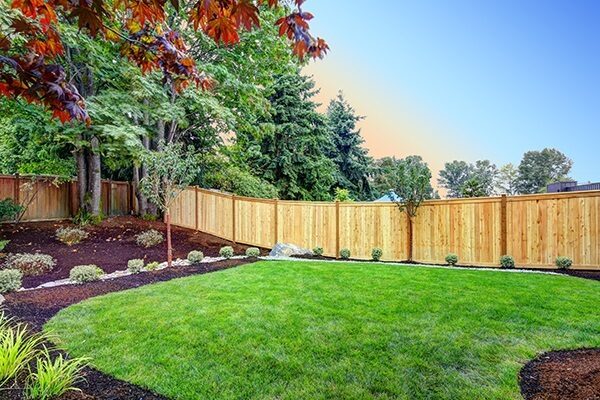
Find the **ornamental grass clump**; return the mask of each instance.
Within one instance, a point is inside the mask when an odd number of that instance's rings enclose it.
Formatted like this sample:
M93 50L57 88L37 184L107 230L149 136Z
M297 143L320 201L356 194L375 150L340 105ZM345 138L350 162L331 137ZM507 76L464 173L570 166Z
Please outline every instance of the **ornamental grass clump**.
M445 258L446 263L449 265L453 266L457 264L458 262L458 257L457 255L453 253L449 253Z
M140 259L133 259L128 261L128 271L133 274L137 274L141 272L144 267L144 260Z
M373 248L371 256L372 256L372 260L376 261L380 261L383 254L383 250L379 248Z
M6 247L10 242L10 240L0 240L0 253L3 252Z
M247 257L251 257L256 258L260 256L260 251L258 248L252 247L250 248L248 248L245 253Z
M314 255L319 257L323 255L324 254L324 250L323 247L320 247L318 246L313 248L313 253Z
M136 236L136 243L140 246L147 248L149 248L157 245L163 243L164 239L164 235L156 230L152 229L151 230L145 231L137 235Z
M10 320L5 317L4 314L0 314L0 387L5 387L9 380L17 377L39 353L39 347L44 340L44 336L32 333L27 330L26 326L22 324L12 325Z
M349 249L347 248L342 248L340 252L340 257L343 259L349 259L351 255L351 253Z
M35 276L43 274L52 270L56 266L56 261L49 255L38 253L18 253L9 255L6 260L3 267L5 269L16 269L22 272L24 276Z
M80 265L72 268L70 272L70 280L76 283L81 284L89 282L98 281L104 273L102 269L95 265Z
M197 250L189 252L189 253L187 258L190 263L195 265L196 264L200 264L204 258L204 255L202 251L195 251Z
M232 247L230 246L225 246L221 248L219 253L221 257L228 259L232 258L234 255L234 251Z
M160 265L160 263L156 262L152 262L148 264L147 264L145 268L148 271L152 271L157 270Z
M70 391L82 391L74 386L77 382L81 380L81 373L86 364L86 359L82 358L77 358L69 359L60 354L53 359L48 349L44 349L40 357L36 359L35 370L29 369L29 376L26 381L25 392L28 399L43 400L48 400L55 399Z
M573 260L568 257L564 256L561 256L557 257L555 262L556 266L560 269L567 269L571 267L573 262L571 261Z
M74 227L62 227L56 230L55 236L58 240L66 245L71 246L79 243L85 239L90 235L82 229Z
M500 260L500 264L501 268L507 269L511 269L515 267L515 262L513 257L509 255L503 255Z
M8 269L4 270L0 270L0 294L6 293L18 290L22 285L22 277L23 275L21 271L14 269Z

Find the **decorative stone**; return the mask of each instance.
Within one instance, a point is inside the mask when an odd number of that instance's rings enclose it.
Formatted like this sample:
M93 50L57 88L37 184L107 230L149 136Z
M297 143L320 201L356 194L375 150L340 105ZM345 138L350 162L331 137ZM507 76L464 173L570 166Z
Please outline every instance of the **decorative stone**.
M308 249L302 248L296 245L287 243L277 243L273 248L269 254L269 256L274 257L290 257L296 255L312 255L312 251Z

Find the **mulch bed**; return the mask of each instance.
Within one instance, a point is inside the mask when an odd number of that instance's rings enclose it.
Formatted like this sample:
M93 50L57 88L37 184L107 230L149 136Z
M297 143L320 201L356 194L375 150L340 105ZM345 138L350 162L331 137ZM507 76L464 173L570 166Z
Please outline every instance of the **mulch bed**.
M556 351L543 354L526 364L521 371L520 376L521 393L526 400L595 400L600 399L600 349L582 349L570 351Z
M250 259L237 259L203 264L195 266L176 267L81 285L68 285L30 291L9 293L5 296L6 300L3 306L8 315L28 324L33 330L41 330L42 326L60 310L85 299L109 293L133 288L181 277L207 273L239 266L254 261ZM70 392L59 400L161 400L165 398L132 384L111 377L91 368L86 368L83 373L84 381L78 384L82 392ZM0 391L0 398L8 400L20 400L24 399L20 390Z
M77 265L92 264L98 265L107 273L126 269L128 260L137 258L144 259L148 262L161 262L166 260L166 243L146 249L136 244L135 235L152 228L166 234L166 225L159 221L151 222L132 217L115 217L107 220L96 226L90 226L83 228L91 235L79 244L68 246L58 241L55 237L56 228L74 225L68 221L41 222L0 225L0 237L11 240L4 252L9 253L32 253L39 252L50 255L58 261L52 272L43 275L23 278L23 287L34 287L47 282L67 278L71 268ZM193 250L201 250L207 256L217 256L222 246L231 245L238 254L243 253L248 246L236 245L217 237L185 228L173 227L172 233L175 258L186 258L188 253Z

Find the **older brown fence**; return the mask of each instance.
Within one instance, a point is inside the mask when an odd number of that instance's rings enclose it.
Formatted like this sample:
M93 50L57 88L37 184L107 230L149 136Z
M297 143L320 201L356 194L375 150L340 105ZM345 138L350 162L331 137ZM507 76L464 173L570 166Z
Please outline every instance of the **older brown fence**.
M40 177L12 175L0 175L0 200L8 198L12 199L16 202L28 206L22 220L27 221L54 220L72 218L79 207L77 181L64 182L48 176ZM101 204L104 214L112 216L129 214L134 204L131 194L130 183L102 180L102 195Z
M355 258L369 259L373 247L383 248L385 260L406 260L411 245L415 261L441 264L449 252L457 253L462 264L498 266L500 257L505 254L512 255L519 266L538 267L552 267L557 256L567 256L573 259L575 269L600 269L600 191L543 194L539 195L427 201L422 205L413 224L413 242L409 243L408 222L404 213L400 213L396 205L388 203L358 203L301 202L247 198L190 187L181 194L172 208L172 219L174 224L198 230L241 243L269 248L278 242L288 242L309 248L322 245L326 255L336 256L341 248L349 248Z

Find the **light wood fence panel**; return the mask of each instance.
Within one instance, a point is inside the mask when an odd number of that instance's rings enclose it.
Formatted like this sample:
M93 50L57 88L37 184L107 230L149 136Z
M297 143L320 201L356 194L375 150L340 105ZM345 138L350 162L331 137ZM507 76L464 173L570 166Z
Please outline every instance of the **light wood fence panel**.
M199 221L198 230L229 240L233 240L233 196L225 194L202 190L198 190L198 215Z
M171 220L173 224L184 227L194 229L199 229L198 222L196 219L196 211L197 207L196 202L196 190L192 188L185 190L178 196L170 210L171 210Z
M253 199L235 196L235 241L242 243L267 248L271 248L275 243L276 215L275 204L274 200Z

